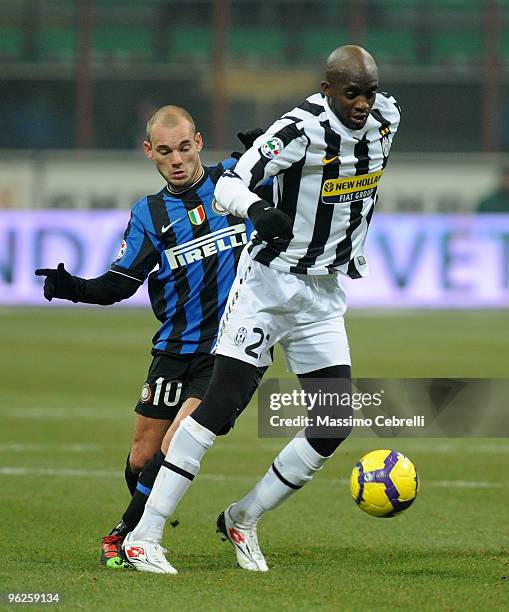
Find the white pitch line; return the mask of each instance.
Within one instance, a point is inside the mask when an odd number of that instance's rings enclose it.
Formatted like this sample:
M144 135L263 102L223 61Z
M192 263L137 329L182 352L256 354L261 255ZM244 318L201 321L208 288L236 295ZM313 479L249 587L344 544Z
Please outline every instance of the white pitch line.
M76 408L71 406L67 407L52 407L38 406L26 407L18 409L8 407L2 410L2 415L4 418L27 419L42 419L46 420L59 419L95 419L101 421L107 419L117 419L125 413L127 415L134 414L134 404L126 406L124 413L122 408L116 409L98 408L96 409L84 407Z
M91 453L104 451L107 446L98 444L49 444L6 442L4 443L0 443L0 453L5 452L21 453L40 452L46 452L83 453ZM107 448L112 448L109 444Z
M56 444L9 442L0 442L0 453L48 452L91 453L101 453L107 450L124 448L125 444L119 442L106 444L84 443ZM435 438L432 442L428 439L418 440L412 439L412 452L440 454L457 454L462 448L460 443L437 442ZM471 451L478 454L509 454L509 443L505 440L500 440L500 443L484 443L478 444L474 442ZM219 444L214 446L213 453L251 452L249 448L244 444L228 441L228 444ZM258 450L273 450L277 453L280 449L282 439L256 438L255 443ZM398 444L392 444L388 446L397 448ZM348 449L348 455L352 455L353 451ZM338 451L339 457L343 451ZM364 454L360 450L358 454Z
M122 478L125 475L120 471L96 470L88 470L64 468L39 468L9 467L0 467L0 476L43 476L68 477ZM461 480L440 481L425 481L424 486L447 488L487 489L494 488L509 488L509 483L505 482L471 481ZM202 480L219 481L256 482L256 476L245 476L221 474L212 474L202 473L197 477ZM325 478L321 477L314 482L328 485L343 484L348 484L350 479L330 478Z
M87 477L114 478L123 477L124 473L120 471L88 470L65 468L33 468L11 467L0 467L0 475L13 476L45 476L78 477Z
M106 444L84 443L58 444L34 443L6 442L0 442L0 453L37 453L44 452L81 453L98 454L115 449L127 449L129 442L123 443L110 443ZM221 445L214 447L214 453L225 452L229 453L246 451L246 445L233 443L226 445ZM273 441L257 440L257 450L270 450L274 449L277 452L280 448Z

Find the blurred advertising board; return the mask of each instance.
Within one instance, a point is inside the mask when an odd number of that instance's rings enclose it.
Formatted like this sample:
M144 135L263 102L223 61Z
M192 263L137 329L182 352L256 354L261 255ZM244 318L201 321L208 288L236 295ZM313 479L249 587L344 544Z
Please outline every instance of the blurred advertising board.
M509 307L509 215L397 214L374 214L368 236L365 253L370 271L369 278L355 280L345 279L349 307L389 308L408 307L453 308ZM94 211L66 211L0 211L0 304L9 305L20 304L43 305L48 303L42 297L41 279L34 277L34 269L41 267L55 267L61 261L71 273L87 278L102 275L116 258L128 218L128 212L124 210ZM147 303L146 291L144 287L126 304L139 305Z
M164 183L151 162L145 159L141 150L128 153L91 151L71 152L41 151L28 153L21 159L0 151L0 209L110 210L115 209L129 209L137 199L148 193L158 193ZM476 209L480 200L494 191L500 178L502 164L509 165L509 156L466 154L399 154L395 152L391 157L388 169L379 188L378 210L386 212L425 212L430 213L453 212L468 212ZM229 155L228 151L210 151L202 153L202 161L208 165L215 164Z

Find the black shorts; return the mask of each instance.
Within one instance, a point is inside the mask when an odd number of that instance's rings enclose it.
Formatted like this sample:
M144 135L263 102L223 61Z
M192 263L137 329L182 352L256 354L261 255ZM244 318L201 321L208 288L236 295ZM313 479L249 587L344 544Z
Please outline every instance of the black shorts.
M189 398L202 399L209 383L214 363L214 356L210 354L200 353L184 355L159 353L155 355L149 369L146 381L142 388L141 395L135 409L141 415L152 418L173 420L184 402Z
M202 353L198 353L186 355L160 353L155 355L149 369L146 381L142 388L140 399L134 409L137 413L150 418L173 420L184 402L189 398L203 399L211 377L214 363L214 355ZM267 367L259 367L248 396L250 399L258 387ZM232 420L220 434L225 434L233 425L236 418L241 414L246 406L242 406L237 412Z

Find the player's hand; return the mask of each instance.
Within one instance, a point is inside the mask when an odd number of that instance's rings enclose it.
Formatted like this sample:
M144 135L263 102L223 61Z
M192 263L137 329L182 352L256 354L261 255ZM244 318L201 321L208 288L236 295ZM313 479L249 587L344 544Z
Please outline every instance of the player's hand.
M45 276L44 287L44 297L50 302L54 297L71 300L76 302L78 297L77 294L77 279L66 271L63 263L59 263L57 269L39 269L35 270L35 275L40 276Z
M256 128L250 131L242 132L238 132L237 137L241 142L244 146L246 150L252 147L255 140L264 133L264 130L260 128Z
M261 239L268 242L279 239L284 240L289 240L293 238L292 223L288 215L282 211L276 208L270 203L263 200L259 200L251 205L248 210L248 215Z
M246 151L251 147L256 139L265 132L260 128L256 128L250 131L242 132L238 132L237 137L241 142L244 146ZM237 151L231 152L231 158L239 159L244 154Z

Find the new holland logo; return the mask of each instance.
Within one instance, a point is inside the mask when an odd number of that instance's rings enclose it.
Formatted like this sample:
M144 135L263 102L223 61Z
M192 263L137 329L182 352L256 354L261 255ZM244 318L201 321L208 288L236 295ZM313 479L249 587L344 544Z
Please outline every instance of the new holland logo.
M347 203L371 197L383 174L383 170L379 170L368 174L352 176L353 177L343 177L326 180L323 185L321 195L323 204L334 204Z
M190 211L188 211L188 215L190 220L193 225L200 225L205 219L205 212L202 204Z

